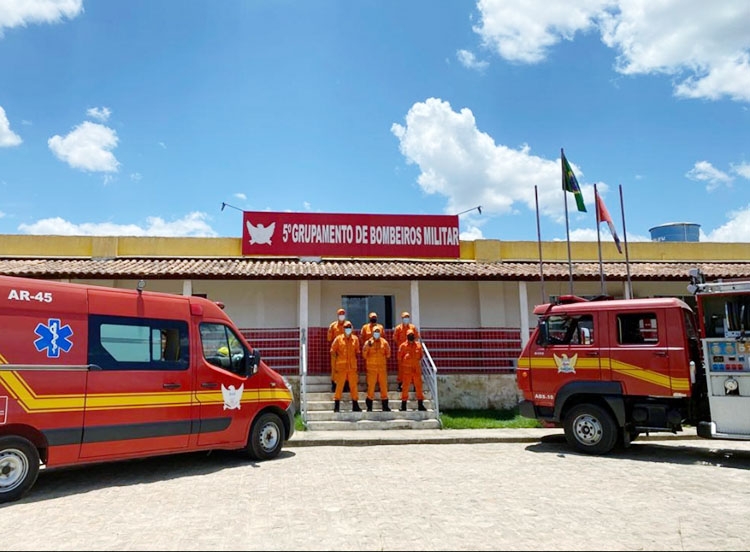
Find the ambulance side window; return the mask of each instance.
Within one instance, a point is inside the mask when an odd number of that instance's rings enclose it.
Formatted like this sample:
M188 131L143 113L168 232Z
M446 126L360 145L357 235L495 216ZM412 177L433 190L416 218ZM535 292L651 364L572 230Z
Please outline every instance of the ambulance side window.
M200 332L203 355L206 361L216 366L240 375L244 375L246 352L241 342L232 329L225 325L216 323L200 323Z
M189 354L188 328L186 321L135 318L111 316L91 315L89 319L89 363L106 370L184 370L188 368Z

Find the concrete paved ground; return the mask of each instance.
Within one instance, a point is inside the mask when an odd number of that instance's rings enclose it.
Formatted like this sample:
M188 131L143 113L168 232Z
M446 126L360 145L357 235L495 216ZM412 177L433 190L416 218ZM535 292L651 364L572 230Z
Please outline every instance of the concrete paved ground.
M0 532L3 550L737 550L750 550L750 494L750 442L709 441L698 438L636 441L630 449L600 458L575 453L566 446L560 430L500 430L505 440L493 429L494 442L456 442L464 432L450 436L453 442L367 446L309 445L321 436L300 434L274 461L251 463L232 453L188 454L42 473L34 489L24 500L0 506Z

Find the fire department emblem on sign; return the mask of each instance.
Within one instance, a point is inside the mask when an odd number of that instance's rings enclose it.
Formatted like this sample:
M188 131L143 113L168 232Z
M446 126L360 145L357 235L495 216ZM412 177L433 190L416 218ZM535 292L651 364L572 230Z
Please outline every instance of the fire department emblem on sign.
M555 362L558 368L558 373L575 373L575 366L577 359L577 354L573 355L570 359L564 352L560 358L554 354L553 355Z

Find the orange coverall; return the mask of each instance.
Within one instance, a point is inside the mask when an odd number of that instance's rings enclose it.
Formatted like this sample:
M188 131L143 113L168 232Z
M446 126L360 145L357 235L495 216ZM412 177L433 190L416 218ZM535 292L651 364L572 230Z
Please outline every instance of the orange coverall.
M415 340L419 340L419 333L415 325L410 323L406 324L401 323L395 327L392 338L395 346L394 348L397 355L397 382L402 383L403 387L403 369L401 360L398 357L398 352L401 345L402 344L407 341L407 331L411 329L415 335Z
M360 354L359 338L352 333L349 337L344 334L338 335L333 341L331 345L330 352L333 359L335 359L336 375L336 387L334 396L334 400L341 400L343 392L344 385L348 380L352 401L358 401L358 358Z
M372 337L373 332L378 328L382 337L384 334L384 327L379 323L369 322L362 326L360 333L360 339L363 344Z
M368 399L373 400L374 398L376 383L379 387L381 399L385 401L388 397L387 374L387 360L390 356L391 352L390 346L385 338L380 337L379 339L370 338L364 343L362 355L365 360L366 368L367 394Z
M336 320L329 325L327 333L327 339L329 347L331 346L335 338L339 335L344 335L344 325L345 321ZM331 379L334 383L336 380L336 363L334 358L331 353Z
M414 341L413 342L405 341L399 348L397 355L400 363L403 367L403 374L401 398L402 401L407 401L410 387L413 382L417 400L424 400L423 386L421 374L421 360L423 356L423 351L421 343Z

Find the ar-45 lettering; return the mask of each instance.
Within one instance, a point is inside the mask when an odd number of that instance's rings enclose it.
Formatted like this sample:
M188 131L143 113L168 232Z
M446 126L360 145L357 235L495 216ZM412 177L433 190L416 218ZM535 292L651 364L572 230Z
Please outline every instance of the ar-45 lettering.
M34 294L27 290L20 289L22 290L11 289L8 296L8 300L30 301L34 301L46 303L50 303L54 300L51 292L38 292Z

